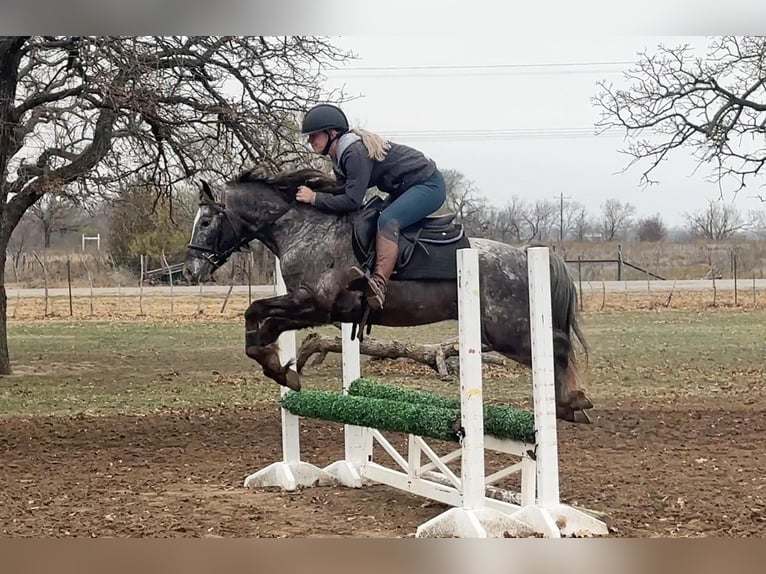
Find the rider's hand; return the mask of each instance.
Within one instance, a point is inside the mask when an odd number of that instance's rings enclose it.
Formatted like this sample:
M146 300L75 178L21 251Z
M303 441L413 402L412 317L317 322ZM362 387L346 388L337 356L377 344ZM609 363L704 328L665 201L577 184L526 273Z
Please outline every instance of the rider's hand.
M316 196L316 192L305 186L300 186L296 195L296 200L300 202L305 203L313 204Z

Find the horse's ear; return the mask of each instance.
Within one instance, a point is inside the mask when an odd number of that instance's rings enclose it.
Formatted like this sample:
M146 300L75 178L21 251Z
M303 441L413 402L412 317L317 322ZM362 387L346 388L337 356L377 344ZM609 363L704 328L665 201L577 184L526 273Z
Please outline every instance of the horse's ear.
M253 175L258 178L264 179L268 179L271 175L270 171L266 165L262 163L257 165L252 171Z
M200 200L204 203L213 203L215 202L212 190L209 184L206 180L202 179L200 181Z

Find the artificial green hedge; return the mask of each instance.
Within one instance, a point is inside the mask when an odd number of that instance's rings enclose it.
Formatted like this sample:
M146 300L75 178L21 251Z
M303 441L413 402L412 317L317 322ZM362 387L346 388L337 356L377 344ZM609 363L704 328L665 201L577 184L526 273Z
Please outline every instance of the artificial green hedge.
M302 390L288 393L282 399L282 406L288 411L299 416L374 428L382 430L406 433L443 440L458 441L456 431L459 427L460 419L459 410L441 408L427 404L400 402L383 399L346 395L336 392Z
M348 396L335 392L301 390L295 393L288 393L282 400L283 407L291 413L308 418L314 418L445 440L458 441L457 429L460 425L460 399L440 397L427 392L405 389L364 379L359 379L350 384ZM486 434L501 438L534 443L534 417L531 411L498 405L484 405L484 429Z

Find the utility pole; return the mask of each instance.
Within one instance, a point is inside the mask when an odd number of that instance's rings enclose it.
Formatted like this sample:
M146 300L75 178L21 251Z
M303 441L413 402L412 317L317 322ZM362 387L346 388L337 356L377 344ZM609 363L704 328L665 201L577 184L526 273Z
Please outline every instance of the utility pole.
M560 222L559 241L560 245L563 241L564 234L563 223L564 199L573 199L569 196L564 196L562 191L559 196L560 202Z

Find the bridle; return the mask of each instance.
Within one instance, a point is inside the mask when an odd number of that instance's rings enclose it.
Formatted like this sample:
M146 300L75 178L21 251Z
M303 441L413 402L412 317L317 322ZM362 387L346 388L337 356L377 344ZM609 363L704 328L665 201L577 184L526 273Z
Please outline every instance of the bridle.
M221 217L221 226L215 240L213 248L192 243L187 244L188 249L202 252L202 257L212 265L214 271L224 265L231 255L238 251L242 251L244 246L248 244L254 239L265 229L275 224L293 205L294 201L289 202L272 221L266 222L251 230L245 220L235 213L227 210L225 204L212 200L205 200L199 204L210 206L216 213L215 217ZM234 242L230 248L220 252L220 244L227 233L227 229L234 238Z

